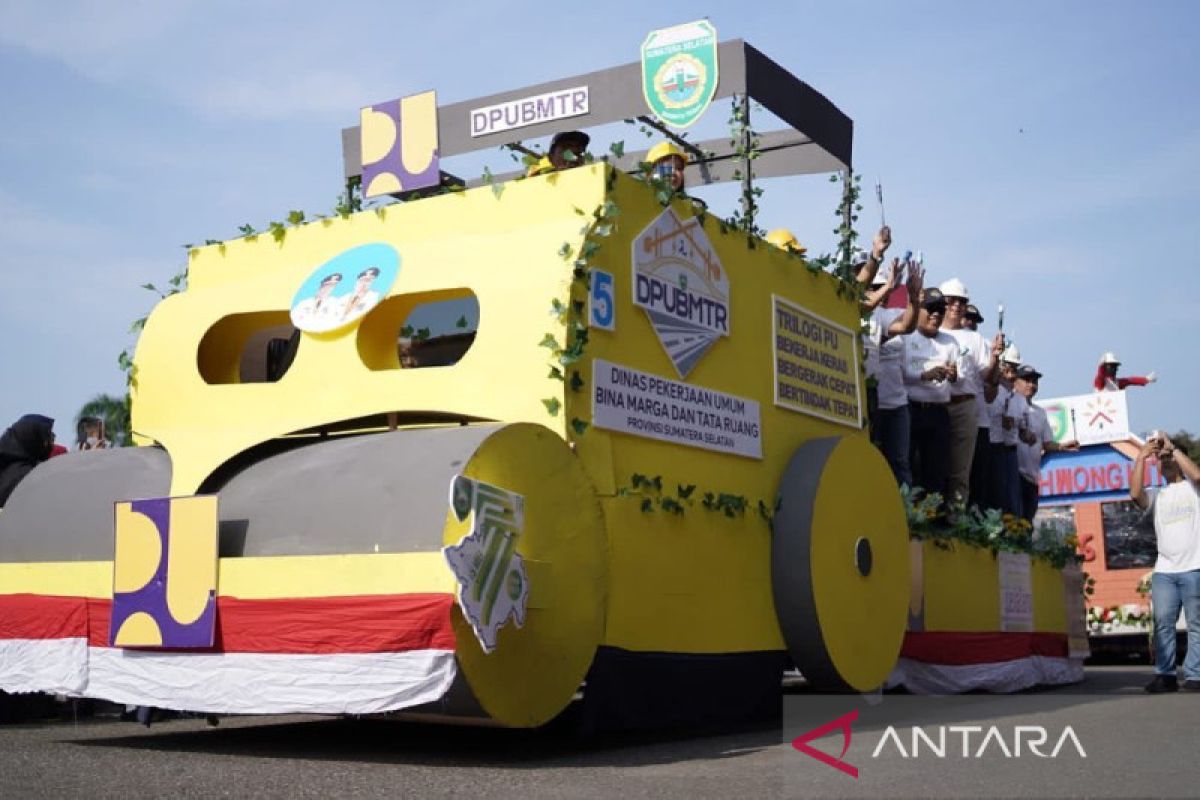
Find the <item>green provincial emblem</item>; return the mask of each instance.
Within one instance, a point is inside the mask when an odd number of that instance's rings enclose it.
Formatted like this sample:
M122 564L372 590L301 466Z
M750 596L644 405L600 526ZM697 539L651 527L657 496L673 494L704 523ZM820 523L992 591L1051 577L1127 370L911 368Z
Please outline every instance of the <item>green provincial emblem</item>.
M650 32L643 44L641 54L643 89L648 108L664 122L674 127L685 128L695 122L706 110L714 97L718 81L717 38L715 28L707 19Z

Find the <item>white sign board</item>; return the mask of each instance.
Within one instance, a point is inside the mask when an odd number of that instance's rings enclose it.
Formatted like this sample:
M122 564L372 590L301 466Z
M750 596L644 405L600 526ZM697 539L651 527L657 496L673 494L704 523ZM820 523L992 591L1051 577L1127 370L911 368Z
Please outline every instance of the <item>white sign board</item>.
M1075 439L1082 445L1087 445L1127 440L1130 436L1126 391L1104 391L1080 395L1036 401L1045 412L1057 443Z
M654 375L596 358L593 363L593 423L595 427L668 442L760 459L762 455L760 408L756 401Z
M586 85L513 100L470 111L470 136L476 137L546 122L578 116L589 113L589 90Z
M998 552L998 559L1001 614L1001 630L1006 631L1033 631L1033 602L1030 567L1030 556L1026 553L1002 552Z

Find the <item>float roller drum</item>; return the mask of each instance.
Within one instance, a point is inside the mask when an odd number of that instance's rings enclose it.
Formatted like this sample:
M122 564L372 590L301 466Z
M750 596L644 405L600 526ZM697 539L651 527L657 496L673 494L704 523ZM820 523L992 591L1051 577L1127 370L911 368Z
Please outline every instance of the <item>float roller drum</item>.
M833 437L811 440L797 449L781 476L778 507L773 520L772 577L775 606L782 633L793 662L813 685L868 692L882 685L897 661L905 632L909 594L909 553L907 519L897 487L886 461L864 437Z
M520 628L511 623L500 629L495 650L486 654L458 606L452 611L459 665L480 705L494 720L510 726L531 727L546 723L565 708L583 681L604 632L608 561L607 543L602 512L596 492L575 455L557 434L537 424L514 424L503 427L480 445L462 472L466 477L516 493L524 497L524 525L514 547L526 563L530 594L525 624ZM469 532L468 521L460 522L448 511L443 542L454 546Z
M392 553L431 553L458 543L471 532L471 517L460 522L450 508L450 484L456 473L523 496L525 522L511 549L524 560L530 592L524 625L518 629L511 619L499 631L495 650L485 654L457 603L451 612L459 674L452 696L414 711L460 717L484 717L509 726L537 726L565 709L585 676L603 632L608 554L599 501L577 458L560 436L541 426L529 424L489 425L404 430L320 443L270 457L237 474L220 491L221 555L262 556ZM441 555L417 568L437 573L421 577L422 586L435 584L452 593L459 586Z
M172 472L170 456L163 449L152 447L129 447L70 453L46 461L30 472L14 490L0 516L0 561L20 563L41 562L107 561L113 558L114 544L113 523L115 502L133 498L160 497L169 493Z

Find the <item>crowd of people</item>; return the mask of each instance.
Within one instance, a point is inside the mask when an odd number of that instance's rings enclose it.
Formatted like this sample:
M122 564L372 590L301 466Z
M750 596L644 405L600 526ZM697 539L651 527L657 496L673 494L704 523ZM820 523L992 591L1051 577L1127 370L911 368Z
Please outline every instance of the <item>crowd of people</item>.
M1044 452L1079 449L1077 442L1056 442L1045 412L1033 403L1043 373L1023 360L1017 347L999 332L988 340L978 329L985 320L971 300L967 286L955 276L936 286L927 286L923 264L909 255L886 262L892 234L886 225L874 236L870 251L857 251L852 260L858 280L864 287L863 311L869 315L865 339L868 413L872 439L890 464L898 483L920 492L937 492L949 507L970 506L993 508L1031 521L1037 509L1041 459Z

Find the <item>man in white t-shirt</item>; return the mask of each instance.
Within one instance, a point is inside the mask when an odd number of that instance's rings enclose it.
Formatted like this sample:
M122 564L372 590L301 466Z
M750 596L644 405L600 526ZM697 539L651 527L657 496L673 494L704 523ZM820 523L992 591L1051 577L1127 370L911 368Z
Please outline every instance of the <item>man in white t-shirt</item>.
M1032 365L1024 364L1017 369L1014 385L1015 392L1023 397L1027 404L1026 413L1017 421L1020 442L1017 449L1020 486L1021 516L1032 523L1039 504L1040 469L1043 452L1078 451L1079 445L1077 441L1056 442L1045 411L1032 403L1036 395L1041 374Z
M1183 669L1185 691L1200 692L1200 468L1182 451L1177 449L1165 435L1160 434L1149 439L1137 454L1130 482L1130 497L1142 509L1149 509L1153 522L1158 552L1151 583L1151 596L1154 615L1155 677L1145 688L1149 693L1172 692L1179 688L1176 677L1176 624L1182 607L1188 630L1188 644ZM1157 458L1166 486L1156 489L1149 500L1144 485L1145 463L1151 457Z
M1001 357L998 379L985 385L985 397L989 427L989 461L988 466L989 488L985 501L985 507L999 509L1008 514L1019 515L1021 511L1020 482L1017 447L1020 441L1019 420L1026 414L1028 407L1024 397L1014 391L1016 372L1020 364L1020 354L1015 345L1010 343Z
M939 330L946 306L940 290L925 289L919 313L916 332L902 337L902 372L907 393L910 419L910 462L914 486L946 497L949 456L949 404L951 387L957 380L957 347L954 340Z
M894 285L897 272L901 267L898 259L893 261L890 277L877 276L866 302L876 301L869 322L865 342L868 381L874 380L876 397L875 407L872 417L872 440L884 455L891 467L898 484L911 486L913 482L909 463L910 431L907 391L904 384L902 365L904 351L902 337L916 330L919 302L923 284L924 271L919 264L910 263L906 285L907 305L903 308L884 308L875 296Z
M954 278L941 284L940 291L946 299L946 312L941 331L954 339L958 347L958 362L959 380L952 388L949 408L951 437L948 488L950 499L955 502L967 503L973 494L970 486L972 478L980 474L979 470L972 471L976 451L988 426L986 420L981 417L984 384L991 379L997 368L996 356L1003 345L1000 333L991 344L979 333L967 327L968 290L961 280ZM978 497L978 489L973 493Z

